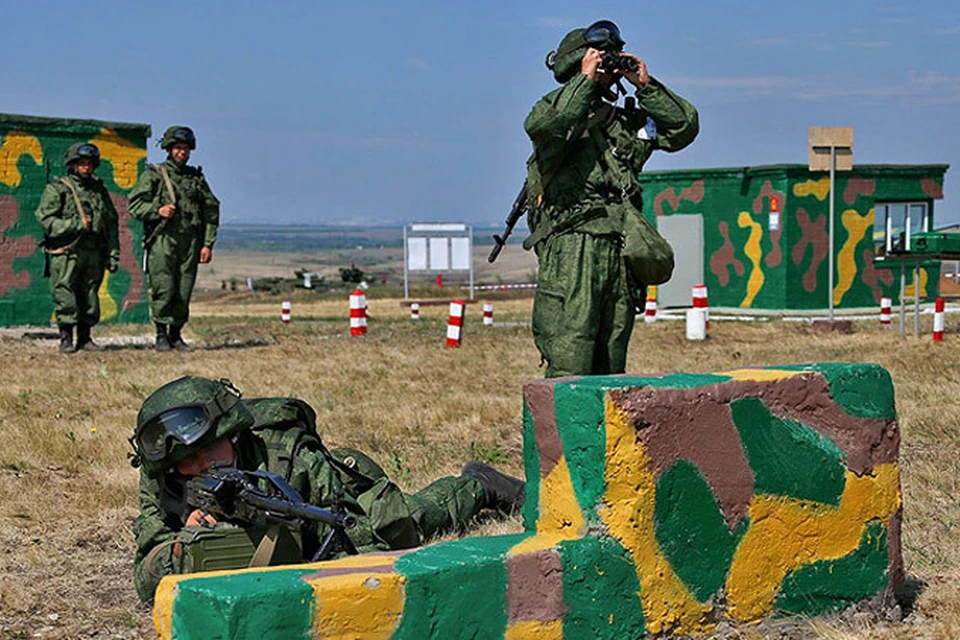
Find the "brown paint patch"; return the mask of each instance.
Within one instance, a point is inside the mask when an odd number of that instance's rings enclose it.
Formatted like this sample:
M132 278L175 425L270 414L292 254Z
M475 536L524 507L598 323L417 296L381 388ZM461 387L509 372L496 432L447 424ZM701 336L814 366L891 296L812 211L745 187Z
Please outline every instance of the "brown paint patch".
M721 287L726 287L730 279L727 268L732 265L738 277L743 275L745 270L742 261L735 258L735 251L729 235L729 228L727 222L721 221L718 225L719 232L724 241L721 247L711 254L709 261L711 271L717 278Z
M5 232L14 228L19 218L19 211L18 202L12 196L0 196L0 296L4 295L8 290L28 287L31 282L31 274L24 270L14 273L13 264L14 259L31 255L37 250L37 242L32 236L8 237Z
M933 199L943 199L943 191L942 184L930 178L922 178L920 182L921 188L926 195Z
M844 201L848 206L852 206L855 202L857 197L861 196L873 196L875 192L875 181L858 177L850 177L844 190L843 197Z
M902 522L902 506L893 513L888 526L888 558L889 586L892 591L898 590L903 584L906 578L903 558L902 553L902 540L901 536Z
M507 558L507 580L506 605L509 624L525 621L533 621L548 622L561 619L568 608L563 602L562 565L558 552L550 549Z
M728 407L714 401L709 386L697 389L669 390L645 387L644 388L610 391L614 401L630 415L637 430L637 438L646 445L653 473L657 476L679 459L688 459L696 465L712 490L727 524L732 530L746 514L753 494L753 476Z
M770 198L777 197L781 219L780 229L769 232L772 244L772 248L767 254L765 258L765 264L769 267L776 267L780 265L782 261L782 253L780 245L780 238L782 234L783 222L783 213L785 206L785 196L784 192L773 189L771 181L767 180L764 183L758 195L753 201L753 210L755 215L760 215L764 210L764 199L768 201L768 210Z
M563 457L563 444L557 428L554 399L554 387L555 381L536 381L526 384L523 391L527 406L532 416L537 447L540 460L540 477L545 479Z
M669 203L673 211L676 212L681 201L686 200L697 204L701 202L704 196L705 191L704 180L696 180L689 186L681 190L679 194L674 191L673 187L668 187L656 195L653 203L655 214L659 216L665 215L663 208L663 202L665 201Z
M803 260L808 244L812 249L812 255L811 262L802 280L804 289L809 293L815 292L817 285L817 271L820 265L827 257L829 239L826 230L826 215L821 215L812 221L804 208L798 208L796 218L801 230L801 237L794 246L792 252L792 258L795 265L800 265Z
M862 254L862 260L861 279L864 284L871 288L873 294L874 302L879 304L883 294L880 283L890 286L894 281L894 277L891 269L876 269L874 266L874 258L873 253L870 249L865 249Z
M119 219L118 226L120 250L120 266L128 271L130 279L127 291L123 298L122 309L127 310L137 305L143 299L143 290L144 276L141 266L135 258L134 247L134 237L130 227L131 218L127 206L127 198L114 194L110 194L111 199L117 211Z

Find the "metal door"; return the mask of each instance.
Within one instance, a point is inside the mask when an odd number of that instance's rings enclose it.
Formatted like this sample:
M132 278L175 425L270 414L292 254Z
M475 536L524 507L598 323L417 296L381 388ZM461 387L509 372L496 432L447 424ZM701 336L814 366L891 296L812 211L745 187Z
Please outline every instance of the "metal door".
M658 303L659 307L692 307L692 286L704 283L704 261L703 216L699 214L657 216L657 227L660 233L673 246L675 257L675 267L671 280L658 288Z

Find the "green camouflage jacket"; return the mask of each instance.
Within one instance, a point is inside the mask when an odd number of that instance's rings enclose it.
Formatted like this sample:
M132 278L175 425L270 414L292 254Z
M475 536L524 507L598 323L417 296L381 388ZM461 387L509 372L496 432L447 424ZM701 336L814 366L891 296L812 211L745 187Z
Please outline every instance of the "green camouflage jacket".
M163 234L200 235L205 246L212 247L216 242L220 213L220 203L210 188L200 168L187 165L181 166L169 158L162 164L167 170L176 198L176 212L164 228ZM159 208L171 202L161 171L157 165L147 165L130 194L128 206L131 215L144 223L146 230L156 226L162 220L158 212Z
M119 259L118 215L109 193L101 180L95 176L83 179L71 173L66 178L75 188L85 214L91 221L91 230L86 232L70 188L58 178L45 187L35 216L42 227L47 247L53 249L67 245L80 237L82 245L97 247L114 258Z
M630 110L612 106L603 101L600 85L585 75L577 74L563 86L549 93L536 103L523 124L535 151L528 162L529 225L533 234L524 245L528 249L551 233L574 230L595 235L622 234L623 208L617 205L625 201L639 202L637 176L654 150L677 151L690 144L699 132L698 114L695 108L654 79L636 91L637 108ZM581 124L586 122L592 123L585 131ZM576 140L568 139L581 130ZM540 181L547 177L545 190Z

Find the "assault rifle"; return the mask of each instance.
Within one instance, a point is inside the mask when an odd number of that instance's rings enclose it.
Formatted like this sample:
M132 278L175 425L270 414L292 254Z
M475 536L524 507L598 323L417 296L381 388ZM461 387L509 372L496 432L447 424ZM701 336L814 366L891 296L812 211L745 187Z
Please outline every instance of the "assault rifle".
M526 180L523 185L513 204L505 223L505 229L502 235L498 234L493 234L494 246L488 257L488 263L494 263L505 245L515 226L520 219L527 211L527 195Z
M267 526L276 524L295 527L306 521L322 524L330 528L310 562L315 562L329 558L333 542L337 541L348 554L357 554L357 549L345 532L357 525L355 516L344 513L341 502L342 494L336 496L334 512L305 503L297 491L282 477L273 473L261 471L243 471L230 467L215 466L203 474L190 479L186 484L185 499L187 504L222 519L246 525Z

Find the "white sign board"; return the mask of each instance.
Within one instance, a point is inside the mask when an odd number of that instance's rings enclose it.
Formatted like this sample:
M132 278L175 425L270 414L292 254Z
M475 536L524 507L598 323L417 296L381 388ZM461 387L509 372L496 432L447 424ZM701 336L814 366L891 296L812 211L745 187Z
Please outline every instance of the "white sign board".
M469 271L470 297L473 298L472 227L461 223L416 223L404 226L404 269L405 297L409 299L409 273L414 272L424 272L436 274L454 271Z

